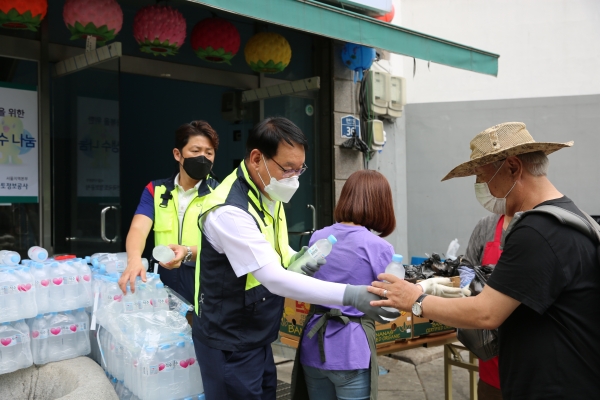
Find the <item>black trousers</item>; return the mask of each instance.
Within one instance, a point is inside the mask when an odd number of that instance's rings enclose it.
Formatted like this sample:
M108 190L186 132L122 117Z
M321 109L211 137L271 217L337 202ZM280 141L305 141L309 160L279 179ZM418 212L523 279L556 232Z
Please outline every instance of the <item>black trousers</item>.
M194 335L193 340L197 359L200 365L206 400L276 400L277 373L270 344L250 351L238 352L225 351L212 348L203 344Z

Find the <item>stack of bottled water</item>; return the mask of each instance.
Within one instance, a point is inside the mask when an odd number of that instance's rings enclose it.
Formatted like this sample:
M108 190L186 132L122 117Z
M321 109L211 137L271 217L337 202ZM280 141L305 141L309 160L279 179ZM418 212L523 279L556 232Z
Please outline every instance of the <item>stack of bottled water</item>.
M120 399L125 400L182 399L191 400L203 399L203 389L199 366L196 360L191 334L191 330L184 316L191 306L164 285L156 274L148 273L146 282L137 279L134 294L128 286L125 296L118 285L119 274L111 272L105 264L97 264L92 270L94 298L98 298L97 321L99 325L96 330L89 331L92 342L91 356L104 368Z
M92 306L92 273L86 262L76 258L62 261L48 260L48 252L43 248L36 246L29 249L28 254L31 259L21 261L19 253L3 250L0 254L0 373L5 373L30 366L33 362L40 364L85 355L90 352L89 333L89 317L82 307Z

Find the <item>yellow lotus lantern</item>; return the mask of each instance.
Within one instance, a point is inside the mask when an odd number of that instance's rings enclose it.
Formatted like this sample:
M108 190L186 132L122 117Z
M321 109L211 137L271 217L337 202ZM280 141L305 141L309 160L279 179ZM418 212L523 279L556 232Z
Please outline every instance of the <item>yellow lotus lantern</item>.
M291 48L287 40L281 34L267 32L257 34L250 38L245 47L244 52L246 61L251 68L256 72L269 74L283 71L289 64L292 55Z

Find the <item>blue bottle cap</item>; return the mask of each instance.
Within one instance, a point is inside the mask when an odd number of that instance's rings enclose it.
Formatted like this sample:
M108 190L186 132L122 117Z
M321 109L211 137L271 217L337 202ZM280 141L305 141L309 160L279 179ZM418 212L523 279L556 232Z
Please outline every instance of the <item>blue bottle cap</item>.
M85 256L85 262L88 264L90 264L91 260L90 256Z
M68 310L63 312L66 314L70 314L73 312L70 310Z
M393 262L402 263L403 259L403 256L399 254L394 254L392 258L392 260Z
M169 344L164 344L159 346L160 350L167 350L172 346Z
M39 319L40 319L44 317L44 314L39 314L34 318Z
M160 289L164 288L164 284L161 282L160 282L156 284L156 288L159 289Z
M328 240L331 244L335 244L337 243L337 239L333 235L329 235L327 239L328 239Z
M185 342L179 342L175 345L178 347L185 347Z
M84 311L84 308L82 307L80 308L78 308L77 311L80 312Z
M13 254L10 258L10 260L14 263L19 263L20 259L20 256L16 254Z
M155 347L149 346L145 348L145 351L149 353L151 353L155 351L156 349Z

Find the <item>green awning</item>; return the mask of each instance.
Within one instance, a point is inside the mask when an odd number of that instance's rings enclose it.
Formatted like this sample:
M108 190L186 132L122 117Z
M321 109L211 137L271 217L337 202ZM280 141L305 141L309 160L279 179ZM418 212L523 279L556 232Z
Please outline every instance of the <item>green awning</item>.
M497 76L499 55L407 29L313 0L187 0L217 9L274 24L339 40L382 49L399 54L471 71Z

